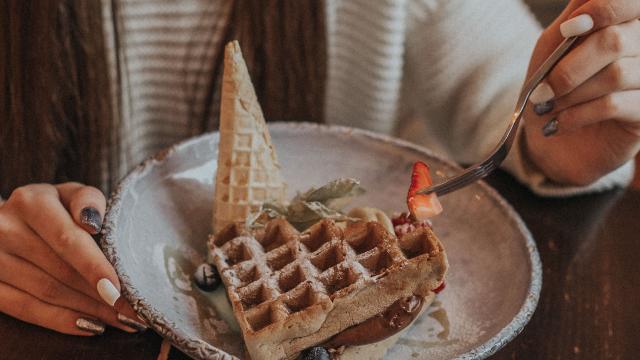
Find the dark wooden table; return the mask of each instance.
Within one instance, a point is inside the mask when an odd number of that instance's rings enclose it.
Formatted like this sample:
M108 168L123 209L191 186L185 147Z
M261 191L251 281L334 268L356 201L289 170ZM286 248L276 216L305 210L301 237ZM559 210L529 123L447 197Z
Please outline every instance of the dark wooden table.
M502 193L521 215L536 239L544 267L543 287L538 308L531 321L518 337L495 355L494 359L640 359L640 353L640 190L619 191L562 199L545 199L536 197L506 174L500 173L490 177L489 182ZM157 359L162 339L151 331L135 336L109 329L102 337L82 338L61 335L0 315L0 359ZM170 359L187 359L184 355L172 349Z

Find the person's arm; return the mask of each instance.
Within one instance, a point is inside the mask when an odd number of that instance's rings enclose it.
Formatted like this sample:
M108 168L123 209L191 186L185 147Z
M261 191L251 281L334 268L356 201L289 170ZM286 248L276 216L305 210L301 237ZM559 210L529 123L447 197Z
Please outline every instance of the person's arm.
M469 164L484 159L496 145L503 134L512 113L527 70L533 48L541 33L540 26L525 4L517 0L495 0L488 6L484 0L448 0L438 2L427 9L424 16L413 21L409 29L406 62L406 89L411 89L409 94L412 111L422 118L426 127L425 136L447 152L457 162ZM561 185L547 177L529 157L524 146L522 131L503 167L537 193L544 195L569 195L578 192L601 190L629 183L633 171L631 162L588 186Z

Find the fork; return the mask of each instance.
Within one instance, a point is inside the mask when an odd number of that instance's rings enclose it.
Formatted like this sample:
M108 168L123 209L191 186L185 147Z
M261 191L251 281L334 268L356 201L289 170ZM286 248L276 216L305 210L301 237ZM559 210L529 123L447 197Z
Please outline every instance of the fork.
M416 194L425 194L436 193L439 197L464 187L487 176L498 167L504 161L512 146L522 119L523 112L531 94L536 87L547 75L557 63L567 52L579 38L579 36L575 36L564 39L560 44L537 70L525 84L521 92L516 106L507 130L494 150L484 161L475 164L466 169L458 175L447 179L443 182L419 190Z

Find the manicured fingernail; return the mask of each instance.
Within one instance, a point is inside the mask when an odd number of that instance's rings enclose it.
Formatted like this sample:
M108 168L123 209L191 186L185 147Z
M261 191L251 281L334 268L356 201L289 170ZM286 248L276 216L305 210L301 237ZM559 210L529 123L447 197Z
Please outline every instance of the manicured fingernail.
M105 278L98 280L97 286L97 290L100 296L105 302L111 306L114 306L116 302L120 296L120 293L113 283L109 280Z
M534 89L529 98L532 103L537 104L548 102L554 98L555 94L552 88L546 82L542 82Z
M144 324L119 313L117 316L118 320L125 325L130 327L138 331L144 331L148 329L148 327Z
M533 110L537 115L541 116L548 113L553 110L554 106L554 102L552 101L548 101L546 102L534 104Z
M583 14L578 16L564 22L560 25L560 29L562 36L566 38L574 36L578 36L583 34L591 30L594 26L594 22L591 16L587 14Z
M550 120L543 126L542 130L544 137L548 137L557 133L558 129L558 122L557 118L553 118Z
M75 323L77 327L82 330L90 332L97 335L104 333L105 329L105 324L100 321L91 319L83 318L78 318Z
M94 234L97 234L101 230L102 224L102 217L98 210L92 207L87 207L81 210L80 216L80 220L82 224L89 226Z

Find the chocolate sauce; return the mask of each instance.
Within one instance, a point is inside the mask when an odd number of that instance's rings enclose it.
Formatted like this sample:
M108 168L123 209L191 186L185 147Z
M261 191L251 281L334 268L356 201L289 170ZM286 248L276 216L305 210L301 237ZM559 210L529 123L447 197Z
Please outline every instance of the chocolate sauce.
M424 298L420 296L414 295L409 297L398 300L383 312L361 323L348 328L327 341L323 346L326 348L337 348L343 346L356 346L374 343L385 339L397 333L408 326L419 314L424 302Z

